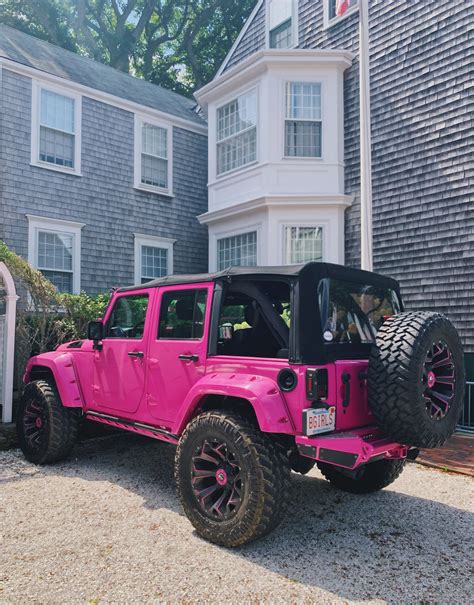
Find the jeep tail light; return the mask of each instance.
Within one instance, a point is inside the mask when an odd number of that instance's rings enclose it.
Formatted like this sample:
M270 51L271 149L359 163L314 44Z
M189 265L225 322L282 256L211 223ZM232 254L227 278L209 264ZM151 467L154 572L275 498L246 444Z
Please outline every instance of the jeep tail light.
M306 371L306 396L308 400L319 401L326 401L328 397L328 370L324 368L316 369L308 369Z

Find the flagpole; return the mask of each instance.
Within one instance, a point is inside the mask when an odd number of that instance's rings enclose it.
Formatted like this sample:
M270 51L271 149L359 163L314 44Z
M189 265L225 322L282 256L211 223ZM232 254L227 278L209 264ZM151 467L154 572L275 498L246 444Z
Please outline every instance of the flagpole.
M369 271L373 270L372 244L373 240L372 227L372 195L371 164L371 123L370 100L370 77L368 0L359 0L359 84L360 106L360 202L361 224L361 268Z

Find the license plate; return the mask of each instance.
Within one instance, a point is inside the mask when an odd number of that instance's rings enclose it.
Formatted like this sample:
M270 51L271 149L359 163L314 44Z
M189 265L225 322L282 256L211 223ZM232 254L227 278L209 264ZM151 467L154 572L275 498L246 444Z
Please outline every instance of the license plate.
M327 409L317 408L310 408L303 410L303 431L306 436L309 436L335 430L335 424L336 410L335 406L332 406Z

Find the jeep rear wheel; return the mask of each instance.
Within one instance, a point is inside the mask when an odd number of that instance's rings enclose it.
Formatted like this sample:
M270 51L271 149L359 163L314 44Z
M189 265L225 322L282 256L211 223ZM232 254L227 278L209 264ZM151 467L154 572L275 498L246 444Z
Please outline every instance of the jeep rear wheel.
M36 464L45 464L55 462L66 458L72 450L77 438L80 415L77 409L63 407L55 386L46 381L39 380L30 383L26 386L17 413L17 433L21 449L28 460Z
M398 478L404 468L405 460L381 460L363 465L354 470L348 470L326 463L318 462L318 467L326 479L337 488L352 493L368 493L381 490L389 485Z
M369 404L377 421L387 436L400 443L420 448L432 448L442 445L453 433L462 408L464 395L464 365L462 348L458 334L449 320L441 314L426 312L406 312L387 319L380 329L369 360L368 379L368 394Z
M202 414L191 421L181 437L176 453L175 474L180 499L186 514L200 536L214 543L229 547L236 547L262 537L274 529L281 521L287 509L290 483L290 472L288 460L282 450L247 420L238 416L217 411L211 411Z

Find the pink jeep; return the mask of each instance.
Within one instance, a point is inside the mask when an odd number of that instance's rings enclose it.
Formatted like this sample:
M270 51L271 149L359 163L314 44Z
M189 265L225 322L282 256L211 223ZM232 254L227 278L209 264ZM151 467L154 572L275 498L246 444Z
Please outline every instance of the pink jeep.
M306 474L316 463L326 478L338 488L358 493L376 491L392 483L402 471L406 458L416 456L417 448L438 447L452 434L462 405L464 382L463 354L459 338L452 324L440 313L404 312L397 281L380 275L325 263L310 263L303 266L234 268L215 274L164 277L142 285L116 290L103 320L90 323L88 340L71 342L29 360L24 379L26 386L18 414L18 435L26 458L41 465L63 459L73 448L81 419L102 423L177 444L175 472L179 495L187 515L201 537L222 545L237 546L263 536L277 526L284 514L289 498L290 469Z

